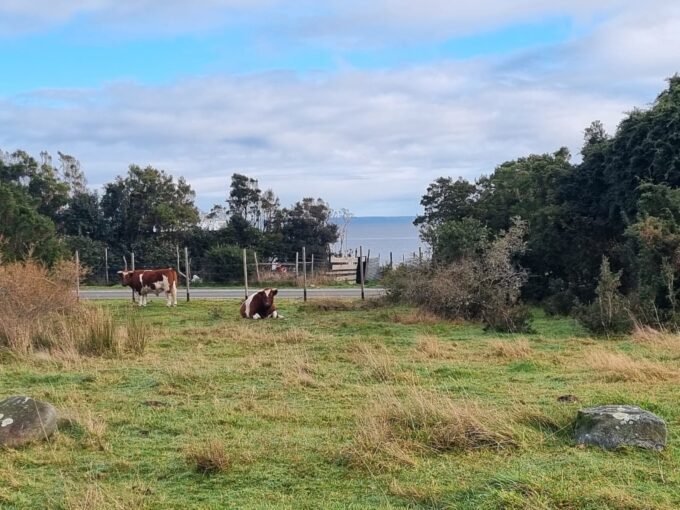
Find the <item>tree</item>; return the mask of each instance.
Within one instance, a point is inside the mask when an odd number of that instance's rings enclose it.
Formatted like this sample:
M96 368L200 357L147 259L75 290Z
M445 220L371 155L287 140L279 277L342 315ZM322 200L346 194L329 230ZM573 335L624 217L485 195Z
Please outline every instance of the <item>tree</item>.
M80 161L74 157L58 151L61 167L64 182L68 185L70 195L87 192L86 184L87 184L85 176L80 167Z
M423 214L416 217L414 224L420 227L421 238L431 245L435 234L434 230L444 221L459 220L474 214L474 208L478 195L477 186L461 178L455 181L448 177L440 177L428 186L426 193L422 198L420 202L424 209Z
M136 165L131 165L125 178L118 176L114 182L106 185L101 203L104 216L110 230L112 240L129 248L134 242L149 241L159 237L170 240L176 238L180 232L196 224L199 219L198 211L193 202L195 194L182 176L175 182L171 176L150 166L143 169Z
M260 193L257 180L253 179L241 174L235 173L232 176L229 196L227 200L229 207L230 214L233 216L238 216L250 223L253 226L258 225L261 214L260 206L261 202Z
M7 260L23 259L32 256L51 264L64 255L63 248L57 236L54 221L67 198L65 186L59 181L48 161L40 166L33 158L23 151L17 151L11 154L3 153L0 162L0 229L3 257Z
M338 226L330 222L331 209L328 204L319 198L315 199L308 197L297 203L290 209L284 211L284 218L282 227L283 245L289 255L301 251L304 245L308 255L314 254L318 258L327 258L330 254L330 245L338 240Z
M336 216L341 222L338 226L338 236L340 244L339 251L341 255L344 254L344 249L346 248L347 236L347 231L350 223L354 215L352 212L345 208L343 208L336 212Z
M272 189L268 189L260 196L260 207L263 223L263 231L271 231L276 230L277 225L276 225L275 221L280 210L280 202L278 198L274 193Z

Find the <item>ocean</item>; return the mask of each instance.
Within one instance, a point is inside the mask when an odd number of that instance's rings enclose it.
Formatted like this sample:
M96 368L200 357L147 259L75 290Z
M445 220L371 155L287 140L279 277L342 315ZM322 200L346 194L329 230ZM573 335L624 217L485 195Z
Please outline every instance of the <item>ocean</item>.
M358 251L361 246L365 255L370 250L371 258L380 256L381 264L388 264L391 252L395 264L418 256L421 247L424 257L429 247L420 240L418 229L413 224L414 216L400 216L396 217L355 217L351 219L347 229L347 239L343 246L343 253ZM336 243L332 249L336 253L340 251L340 243ZM341 228L342 220L335 220Z

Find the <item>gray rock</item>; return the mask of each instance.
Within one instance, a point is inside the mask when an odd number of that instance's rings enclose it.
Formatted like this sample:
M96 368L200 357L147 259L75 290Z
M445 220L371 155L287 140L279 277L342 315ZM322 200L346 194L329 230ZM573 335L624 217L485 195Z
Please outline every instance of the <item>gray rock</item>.
M664 420L652 413L635 406L623 405L606 405L579 410L575 425L575 439L578 444L583 444L599 446L606 449L614 449L620 446L634 446L647 449L661 450L665 447L667 438L667 428Z
M51 404L35 400L29 397L21 396L14 396L0 401L0 446L6 446L15 447L34 441L47 438L57 429L57 411Z

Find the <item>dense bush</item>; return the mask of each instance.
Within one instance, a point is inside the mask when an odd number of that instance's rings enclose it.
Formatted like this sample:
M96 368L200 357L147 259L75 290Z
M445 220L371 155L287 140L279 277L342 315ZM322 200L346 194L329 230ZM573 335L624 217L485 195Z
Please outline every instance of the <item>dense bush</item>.
M609 261L605 256L602 261L595 299L591 304L577 307L575 313L578 320L590 331L597 334L605 334L628 333L632 331L634 324L630 302L620 291L621 271L615 273L611 271Z
M528 331L530 324L529 310L519 304L521 289L527 279L526 272L513 261L524 249L524 237L526 230L526 223L516 219L508 232L500 235L477 255L462 256L445 265L433 266L427 263L399 267L385 277L384 283L389 299L422 307L442 317L452 319L481 320L487 328L499 331L512 332Z
M215 282L222 283L232 282L243 278L243 259L242 250L233 245L218 245L210 248L205 255L203 262L203 271L206 273L200 276Z

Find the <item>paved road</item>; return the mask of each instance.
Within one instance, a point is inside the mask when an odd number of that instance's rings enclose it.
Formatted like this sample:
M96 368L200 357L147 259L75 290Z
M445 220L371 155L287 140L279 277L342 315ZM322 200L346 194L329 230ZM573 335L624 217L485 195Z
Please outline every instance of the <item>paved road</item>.
M236 288L197 288L191 288L191 299L211 299L244 298L244 290ZM122 288L107 289L103 290L81 289L80 293L81 299L121 299L130 298L131 294L130 288ZM308 289L308 297L360 297L360 289L358 288L318 288ZM302 298L303 294L303 289L299 288L280 288L277 297L284 298ZM380 288L365 288L365 295L368 297L378 296L384 293L384 289ZM184 301L186 295L184 289L178 289L178 301ZM164 294L160 293L159 299L165 299ZM150 297L152 300L155 296L152 293Z

